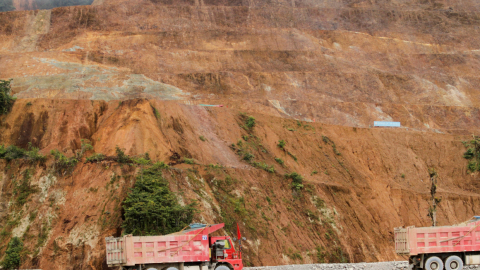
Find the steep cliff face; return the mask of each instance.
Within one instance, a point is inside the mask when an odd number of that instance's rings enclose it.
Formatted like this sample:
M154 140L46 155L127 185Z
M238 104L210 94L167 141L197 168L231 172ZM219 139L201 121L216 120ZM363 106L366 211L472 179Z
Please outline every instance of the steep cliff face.
M2 14L0 30L1 78L14 78L14 88L18 98L63 98L109 100L143 97L179 100L188 104L229 100L251 107L261 106L282 116L339 125L369 127L374 120L399 120L407 127L424 130L469 134L478 120L478 34L478 4L474 1L216 1L142 1L97 1L94 6L59 8L51 11Z
M25 146L29 141L40 147L43 154L57 148L70 156L80 148L80 139L89 139L95 148L84 156L97 152L113 156L117 145L124 147L127 154L138 155L148 152L153 160L173 164L163 172L183 203L189 203L196 199L201 211L195 219L201 222L228 222L226 233L234 233L233 222L238 221L248 240L246 244L246 263L252 265L271 265L291 263L396 260L393 249L392 228L404 225L428 225L429 168L436 168L440 176L438 196L443 197L438 214L439 224L453 224L468 219L476 213L479 203L477 176L466 174L462 140L466 137L402 130L362 129L296 121L259 114L248 114L256 117L256 126L251 130L244 128L244 117L236 110L225 108L208 108L154 100L110 101L25 99L17 101L12 113L2 119L1 140L3 144ZM104 269L104 237L120 234L121 202L134 182L138 167L108 161L76 165L72 173L58 174L53 167L53 157L44 165L34 166L26 160L2 161L1 224L6 232L23 237L29 252L23 266L54 269ZM16 203L16 187L27 171L31 173L31 185L39 187L21 208ZM297 192L283 174L296 172L304 177L304 188ZM268 172L253 161L274 167L275 172ZM194 159L197 165L190 165L180 162L185 157ZM247 151L255 156L250 163L242 159ZM287 142L283 150L277 145L280 140ZM275 157L284 160L283 166L276 162Z
M172 164L163 172L182 204L197 201L200 211L195 220L206 223L227 222L225 233L233 234L232 226L236 220L247 237L245 262L249 265L271 265L292 263L396 260L393 248L392 228L404 225L426 226L430 224L427 216L430 186L428 170L435 167L439 175L438 196L443 197L438 210L439 225L459 223L478 213L478 173L467 174L463 141L478 133L479 115L479 4L475 1L273 1L201 0L167 1L95 0L91 6L57 8L50 10L0 13L0 79L12 78L13 92L18 99L9 115L0 117L0 145L35 146L44 154L56 149L71 157L80 150L83 138L94 146L70 172L59 172L51 155L44 164L36 165L29 160L0 161L0 203L1 253L11 235L23 237L27 251L23 267L51 269L105 269L104 237L121 234L122 202L141 167L109 161L85 164L85 157L97 152L113 157L117 145L134 157L148 152L152 160ZM376 120L401 121L401 129L371 129ZM304 177L302 190L296 190L285 174L294 172ZM23 183L30 183L26 203L18 203ZM255 116L256 124L252 130L244 126L246 116ZM222 108L198 106L201 104L224 104ZM193 159L196 164L184 164L183 158ZM283 149L277 145L283 140L286 144Z

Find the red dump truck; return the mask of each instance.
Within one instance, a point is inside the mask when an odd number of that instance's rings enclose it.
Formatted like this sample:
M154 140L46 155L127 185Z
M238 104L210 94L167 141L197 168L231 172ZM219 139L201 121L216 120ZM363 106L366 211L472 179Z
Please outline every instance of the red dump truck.
M210 234L224 227L224 223L212 225L194 224L190 225L190 228L173 234L158 236L136 236L128 235L118 238L110 237L106 238L106 258L108 267L121 267L128 270L237 270L242 270L243 266L241 255L241 236L238 229L238 236L240 245L238 251L235 251L232 240L229 236L222 236L216 237L210 236Z
M441 269L452 270L462 270L464 265L476 265L480 264L480 216L475 216L473 220L464 223L460 225L436 227L424 227L418 228L414 227L398 228L394 228L395 248L397 254L409 256L410 269L443 270Z

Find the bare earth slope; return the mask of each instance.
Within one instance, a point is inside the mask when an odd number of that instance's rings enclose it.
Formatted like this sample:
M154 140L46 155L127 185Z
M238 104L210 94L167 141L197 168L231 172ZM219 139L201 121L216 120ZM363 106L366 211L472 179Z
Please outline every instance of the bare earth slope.
M108 100L141 97L181 100L188 104L229 100L234 103L245 104L282 116L348 126L369 127L374 120L397 120L407 127L440 131L469 133L474 130L479 117L478 79L479 59L479 4L475 1L243 1L236 0L223 1L104 1L98 6L60 8L49 11L29 11L0 14L0 78L14 78L15 93L20 98L63 98Z
M365 129L301 122L253 113L258 122L253 131L246 131L238 111L225 108L207 108L153 100L132 100L121 102L30 99L18 100L12 112L2 120L0 141L7 145L13 144L25 147L29 141L40 147L43 154L57 148L70 156L79 149L81 138L93 142L95 152L113 156L116 144L124 147L127 154L137 155L149 152L154 160L177 163L175 156L193 158L199 165L178 164L165 171L173 191L180 191L183 202L197 200L202 211L197 220L203 222L239 221L247 239L245 260L251 265L269 265L320 262L322 257L329 262L394 260L392 227L404 225L428 225L427 213L429 192L428 168L436 167L440 176L439 195L443 198L439 212L439 224L453 224L466 220L476 213L479 203L477 176L466 174L462 136L400 130ZM121 219L120 203L134 182L135 167L105 161L97 164L78 164L71 174L62 175L54 172L51 157L45 166L33 166L27 161L2 162L2 211L0 217L4 228L15 236L23 236L29 251L24 267L58 269L101 269L104 261L104 236L117 235ZM21 209L7 202L15 200L15 187L27 168L33 173L32 184L40 186L40 191L30 196L29 201ZM275 166L275 174L247 164L235 151L241 148L255 155L254 160ZM296 171L305 177L303 192L295 192L283 174ZM277 146L279 140L286 140L285 152ZM275 156L285 161L284 167L274 161ZM46 237L38 240L43 231Z
M181 201L187 203L197 200L201 212L195 219L201 222L228 222L226 233L233 234L232 223L238 221L247 238L245 262L255 266L300 263L382 261L398 259L393 252L392 228L404 225L428 226L427 214L430 186L427 169L435 167L440 176L438 188L442 200L438 214L440 225L459 223L478 213L479 197L478 174L467 174L463 142L479 129L480 7L477 1L444 0L366 1L155 0L95 0L92 6L59 8L51 10L0 13L0 79L12 79L13 91L18 99L9 115L0 117L0 144L27 147L30 142L45 154L56 148L70 157L81 148L81 139L88 139L95 148L84 156L99 152L113 157L117 144L130 155L149 153L153 160L172 164L164 173ZM104 237L121 234L121 205L140 168L109 161L98 163L79 163L71 173L57 173L51 156L44 165L33 165L27 160L0 161L0 255L11 236L23 237L27 250L22 268L63 269L105 269ZM18 186L27 171L31 173L31 183L38 187L22 207L17 204ZM296 172L305 177L303 191L294 191L283 174ZM402 129L370 129L375 120L401 121ZM254 161L275 167L274 174L245 161L240 151L253 153ZM255 116L257 123L253 130L245 129L244 115ZM225 104L223 108L205 108L198 104ZM194 158L196 165L181 164L182 158ZM277 146L280 139L286 141L285 151ZM281 158L286 164L280 165L274 158Z

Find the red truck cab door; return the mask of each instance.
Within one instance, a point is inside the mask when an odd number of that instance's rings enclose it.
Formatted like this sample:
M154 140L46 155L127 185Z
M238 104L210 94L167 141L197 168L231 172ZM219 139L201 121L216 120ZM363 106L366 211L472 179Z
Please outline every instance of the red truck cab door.
M217 262L220 263L224 262L230 264L233 268L235 270L242 270L243 266L242 260L240 255L236 252L230 237L226 236L222 236L224 237L211 237L210 240L210 245L212 248L212 260ZM213 251L215 250L214 245L218 242L222 243L224 247L223 252L223 256L217 256L216 252ZM224 255L226 254L227 256Z

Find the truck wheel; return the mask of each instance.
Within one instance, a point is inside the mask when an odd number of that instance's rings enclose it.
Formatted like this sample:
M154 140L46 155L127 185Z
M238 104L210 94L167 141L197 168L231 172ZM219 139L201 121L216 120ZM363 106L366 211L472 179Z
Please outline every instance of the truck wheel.
M463 262L461 258L457 256L453 255L451 256L449 256L445 262L445 269L448 270L462 270L463 268Z
M428 258L425 264L425 270L443 270L444 266L442 260L439 258L435 256L431 256L433 257Z
M221 266L218 266L214 269L217 270L230 270L230 268L224 265L219 265Z

